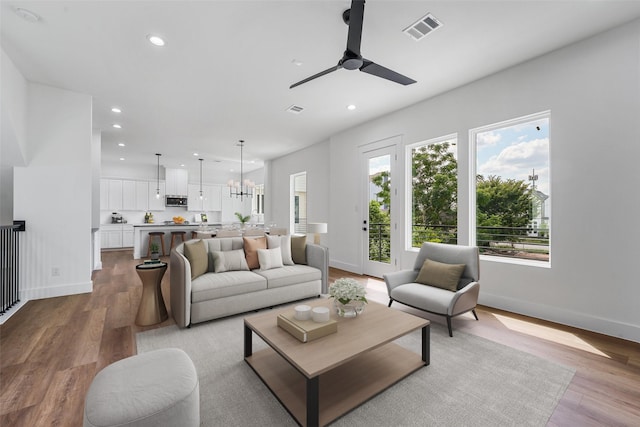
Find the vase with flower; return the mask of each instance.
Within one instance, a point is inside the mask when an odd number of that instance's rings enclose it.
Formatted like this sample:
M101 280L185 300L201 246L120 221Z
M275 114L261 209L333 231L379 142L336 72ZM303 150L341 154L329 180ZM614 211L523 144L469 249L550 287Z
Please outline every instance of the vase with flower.
M330 286L329 291L330 297L334 298L334 306L339 317L355 317L363 312L367 303L365 287L356 280L351 278L339 278Z

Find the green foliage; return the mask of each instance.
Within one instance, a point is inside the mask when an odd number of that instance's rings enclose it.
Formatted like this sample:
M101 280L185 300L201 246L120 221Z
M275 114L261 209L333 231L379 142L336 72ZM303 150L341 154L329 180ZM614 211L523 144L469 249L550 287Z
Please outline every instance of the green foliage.
M381 200L381 204L389 208L390 212L390 190L391 180L389 171L383 171L371 178L371 182L382 189L376 194L377 198Z
M370 200L369 205L369 259L384 262L390 262L390 213L381 209L381 203L375 200Z
M150 252L154 253L158 253L159 251L159 245L156 243L151 243L149 247L150 247Z
M242 224L244 224L249 221L251 217L250 215L244 216L240 213L239 212L235 212L235 215Z

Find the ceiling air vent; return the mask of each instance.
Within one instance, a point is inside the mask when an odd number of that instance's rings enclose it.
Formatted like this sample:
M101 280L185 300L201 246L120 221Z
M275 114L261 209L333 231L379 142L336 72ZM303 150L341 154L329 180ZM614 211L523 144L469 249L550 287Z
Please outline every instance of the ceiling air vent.
M442 23L436 18L431 14L429 13L402 31L405 33L416 41L420 40L428 34L442 26Z
M304 109L303 107L295 105L290 105L292 106L288 107L286 111L287 111L294 114L300 114Z

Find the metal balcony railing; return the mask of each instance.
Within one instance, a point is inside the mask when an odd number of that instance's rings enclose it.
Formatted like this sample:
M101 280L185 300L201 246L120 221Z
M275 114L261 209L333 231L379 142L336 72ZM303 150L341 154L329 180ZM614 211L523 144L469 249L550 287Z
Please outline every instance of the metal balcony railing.
M529 227L483 227L477 227L477 244L481 254L504 257L549 261L549 235L546 229L533 229ZM412 247L420 247L425 242L434 242L450 244L457 244L457 226L447 225L414 224L412 228ZM369 228L369 260L384 262L390 262L390 248L391 230L389 224L379 223L370 223Z

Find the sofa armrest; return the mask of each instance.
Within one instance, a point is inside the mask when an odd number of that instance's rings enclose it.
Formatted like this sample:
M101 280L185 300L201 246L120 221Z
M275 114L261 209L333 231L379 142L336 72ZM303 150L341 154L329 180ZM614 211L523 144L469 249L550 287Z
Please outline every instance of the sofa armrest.
M479 282L471 282L463 288L457 291L448 308L448 314L452 316L469 311L476 307L478 299L480 286Z
M172 314L177 325L182 328L189 326L190 322L191 294L191 270L190 263L183 254L177 251L178 248L174 248L171 252L170 257L170 304Z
M389 295L391 292L391 290L400 285L414 282L417 277L419 272L414 270L401 270L395 272L384 274L383 276Z
M307 243L306 248L306 253L307 265L317 268L321 271L321 279L322 283L321 288L321 294L328 294L328 248L317 244Z

